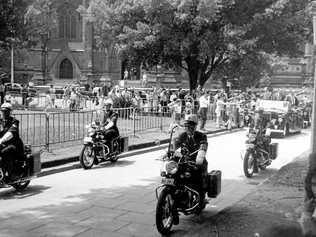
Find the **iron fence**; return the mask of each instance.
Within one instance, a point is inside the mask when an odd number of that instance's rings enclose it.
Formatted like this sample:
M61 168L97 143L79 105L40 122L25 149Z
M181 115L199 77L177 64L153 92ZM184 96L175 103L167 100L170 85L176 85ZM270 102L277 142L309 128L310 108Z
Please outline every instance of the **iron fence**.
M102 122L104 114L104 110L93 110L91 111L65 112L54 112L46 113L42 112L20 111L16 111L14 114L15 118L20 121L19 126L20 134L25 144L29 144L35 147L44 147L48 150L50 145L63 143L73 141L77 141L83 139L86 134L86 125L87 125L97 120ZM141 110L134 108L120 108L118 109L113 109L119 114L118 125L121 135L126 136L134 136L138 133L146 130L155 128L163 130L165 128L169 126L172 120L169 112L157 112L152 108L146 108L146 110Z

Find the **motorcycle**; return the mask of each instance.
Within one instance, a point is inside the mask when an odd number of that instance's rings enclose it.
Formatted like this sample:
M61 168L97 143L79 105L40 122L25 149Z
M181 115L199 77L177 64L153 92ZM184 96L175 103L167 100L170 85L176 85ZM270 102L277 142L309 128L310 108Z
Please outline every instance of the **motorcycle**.
M79 159L81 166L85 169L91 169L94 164L99 164L100 162L104 162L109 161L113 163L118 160L118 155L128 149L128 137L123 137L119 136L109 141L105 139L104 132L103 128L97 123L93 123L87 126L87 136L85 137L83 142L84 144L83 148L80 154Z
M208 174L208 186L207 190L202 190L201 184L196 182L198 175L200 175L196 164L188 159L198 151L196 151L190 154L188 150L184 145L180 148L173 152L170 151L173 131L178 126L174 126L171 132L168 151L165 157L161 171L161 185L156 188L156 196L157 200L156 211L156 225L158 232L164 235L169 234L173 225L179 224L179 213L183 213L184 215L199 214L205 207L205 192L207 193L208 197L213 198L217 197L221 190L221 171L213 171Z
M271 139L269 135L270 130L268 128L264 137L253 129L249 129L247 135L248 139L246 141L246 151L243 157L243 169L244 173L247 178L251 178L254 173L258 173L259 169L263 170L271 164L273 160L277 159L278 147L278 143L271 143Z
M23 191L30 183L31 179L35 178L41 171L40 153L32 153L31 146L25 144L24 149L23 159L14 159L13 164L14 169L11 174L8 174L6 170L5 170L1 161L1 156L0 159L0 188L7 188L11 186L18 191Z

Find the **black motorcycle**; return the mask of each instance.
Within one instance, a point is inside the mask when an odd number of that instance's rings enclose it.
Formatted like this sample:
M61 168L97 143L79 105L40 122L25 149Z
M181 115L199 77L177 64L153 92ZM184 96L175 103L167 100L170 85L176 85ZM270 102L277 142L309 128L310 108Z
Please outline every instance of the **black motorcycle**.
M156 196L158 200L156 208L156 225L158 232L164 235L169 234L173 225L179 224L179 213L183 213L184 215L199 214L205 207L205 192L207 192L209 198L216 198L221 190L221 171L213 171L208 174L208 186L207 190L202 190L200 181L198 182L200 175L195 162L190 161L190 156L197 152L189 153L187 148L183 146L174 152L170 152L170 141L169 146L167 154L165 157L161 173L162 178L160 186L156 188ZM171 132L170 140L171 142L173 132L175 127L174 127Z
M104 134L105 131L103 130L102 126L95 124L97 123L93 123L87 126L87 130L88 134L84 139L84 146L79 157L80 165L85 169L90 169L94 164L98 164L101 162L109 161L115 163L118 159L118 155L128 149L128 138L119 136L110 140L110 141L106 140Z
M30 183L31 179L35 178L41 171L40 153L32 153L31 146L25 145L23 159L13 159L13 169L11 174L8 173L4 167L3 161L0 156L0 188L7 188L11 186L15 188L16 190L21 191L25 189Z
M271 139L267 131L267 135L261 135L253 129L249 129L247 136L248 138L246 141L246 151L243 157L243 167L244 173L246 177L251 178L254 173L258 173L259 169L263 170L271 164L273 160L277 158L278 147L278 143L271 143Z

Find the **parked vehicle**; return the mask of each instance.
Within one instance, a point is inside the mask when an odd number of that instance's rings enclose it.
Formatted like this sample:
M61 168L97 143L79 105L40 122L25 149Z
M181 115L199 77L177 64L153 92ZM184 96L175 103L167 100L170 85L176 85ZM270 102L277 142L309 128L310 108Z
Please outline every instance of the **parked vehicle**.
M21 84L17 83L5 83L4 86L5 84L6 92L8 93L15 94L19 95L23 93L22 92L23 88ZM28 96L30 97L34 97L37 93L37 91L35 87L31 86L29 86L28 91Z
M269 126L271 133L271 137L283 137L287 136L292 133L300 132L303 126L303 118L299 112L295 109L291 107L290 102L286 101L261 100L260 99L258 107L263 108L265 117L269 122Z
M156 206L156 226L158 231L163 235L169 234L173 225L179 224L179 213L183 213L184 215L199 214L205 207L204 197L201 197L201 192L200 184L196 183L196 176L199 175L195 162L189 161L190 154L185 146L181 147L177 152L170 152L170 141L167 156L164 159L163 166L161 172L162 179L160 186L156 188L157 205ZM209 198L216 198L221 190L221 171L213 171L208 174L208 186L207 193ZM170 140L172 140L172 135L176 126L171 131ZM182 154L180 158L177 154Z
M257 131L253 129L249 129L247 135L248 139L246 141L246 151L243 157L243 169L244 173L247 178L251 178L254 173L258 173L259 169L263 170L271 164L273 160L277 159L278 147L278 143L271 143L271 139L269 136L270 132L268 128L265 136L261 136Z
M5 175L6 171L3 168L1 162L1 157L0 160L0 188L7 188L11 186L15 188L16 190L21 191L25 189L30 183L31 179L35 178L41 171L41 168L40 153L32 153L31 148L31 146L27 145L25 146L24 159L22 160L18 160L13 157L14 161L14 167L13 174L12 174L8 176Z
M90 169L94 164L98 164L105 161L116 162L120 153L127 151L128 147L128 137L123 137L119 136L115 138L110 141L105 140L103 127L96 123L92 123L87 126L87 135L84 139L84 146L79 157L80 165L85 169Z

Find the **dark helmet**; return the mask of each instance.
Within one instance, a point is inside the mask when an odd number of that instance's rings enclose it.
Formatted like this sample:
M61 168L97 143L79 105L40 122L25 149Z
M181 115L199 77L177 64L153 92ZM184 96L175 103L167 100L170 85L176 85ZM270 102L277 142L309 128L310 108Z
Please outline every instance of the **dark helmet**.
M196 114L191 114L187 116L184 121L184 124L193 125L194 125L194 126L198 124L198 118Z

